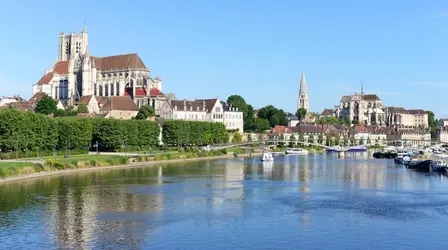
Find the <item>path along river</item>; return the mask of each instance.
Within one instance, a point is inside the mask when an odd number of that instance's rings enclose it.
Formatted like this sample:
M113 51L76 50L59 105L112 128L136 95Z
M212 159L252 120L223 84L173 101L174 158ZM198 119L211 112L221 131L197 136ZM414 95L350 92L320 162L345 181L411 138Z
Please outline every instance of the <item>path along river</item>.
M6 249L150 249L364 249L448 249L448 179L441 175L419 173L394 165L392 160L372 160L367 153L347 156L342 160L333 155L287 156L276 157L274 164L245 159L232 159L183 163L82 173L25 180L0 185L0 249Z

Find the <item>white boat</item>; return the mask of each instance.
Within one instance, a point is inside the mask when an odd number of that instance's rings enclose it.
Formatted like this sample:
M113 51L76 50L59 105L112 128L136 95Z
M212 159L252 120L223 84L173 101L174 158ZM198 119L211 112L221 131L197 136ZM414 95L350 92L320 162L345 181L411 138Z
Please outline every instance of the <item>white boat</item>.
M262 155L261 161L262 160L264 162L273 162L274 160L272 153L267 151L264 151Z
M300 148L287 148L285 151L286 154L290 154L303 155L307 155L309 152L307 150Z

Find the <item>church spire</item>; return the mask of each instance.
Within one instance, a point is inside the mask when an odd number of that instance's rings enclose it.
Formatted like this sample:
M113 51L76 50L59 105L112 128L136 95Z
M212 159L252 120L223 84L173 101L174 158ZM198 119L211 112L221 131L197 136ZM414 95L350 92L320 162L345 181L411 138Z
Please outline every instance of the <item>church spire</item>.
M307 90L307 85L306 81L305 74L306 73L302 72L299 94L298 99L298 104L297 109L303 108L307 110L308 112L309 108L309 104Z
M84 19L84 27L82 33L87 33L86 22Z
M363 82L362 80L361 85L361 96L364 96L364 90L363 85L364 87Z

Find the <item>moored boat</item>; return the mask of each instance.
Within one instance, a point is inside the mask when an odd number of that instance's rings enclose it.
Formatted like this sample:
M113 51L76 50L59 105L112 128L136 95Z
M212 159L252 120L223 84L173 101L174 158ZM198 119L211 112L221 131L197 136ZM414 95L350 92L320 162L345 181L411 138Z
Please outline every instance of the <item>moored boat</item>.
M395 152L387 152L377 151L373 153L373 157L379 159L385 158L388 159L392 159L398 156L399 155Z
M367 151L367 147L365 146L356 146L352 147L349 147L347 150L347 152L363 152Z
M406 163L405 164L407 168L415 170L421 172L428 172L432 171L433 167L433 161L429 160L412 160Z
M273 162L274 160L272 153L268 151L264 151L262 155L261 161L266 162Z
M309 152L307 150L300 148L288 148L285 150L285 154L289 154L302 155L307 155Z

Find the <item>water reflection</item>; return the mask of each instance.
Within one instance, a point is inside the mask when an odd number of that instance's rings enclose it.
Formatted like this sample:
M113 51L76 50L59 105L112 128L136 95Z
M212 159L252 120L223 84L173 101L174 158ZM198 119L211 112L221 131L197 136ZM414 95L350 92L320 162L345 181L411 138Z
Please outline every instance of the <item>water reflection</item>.
M235 248L236 241L241 248L257 246L269 248L270 239L280 247L283 242L311 247L321 244L323 248L332 246L323 244L321 238L335 233L340 239L357 245L364 235L358 233L374 230L390 230L380 225L395 225L392 220L403 220L425 229L422 233L430 234L436 228L443 227L448 221L448 180L445 176L421 174L396 166L389 160L374 160L367 154L345 154L344 159L339 159L337 155L320 155L276 157L274 163L239 159L200 162L84 173L68 176L52 177L0 185L0 236L2 246L16 246L24 248L62 248L66 249L93 248L138 248L152 246L163 248ZM334 230L338 228L358 228L341 234ZM381 242L373 241L372 247L384 248ZM438 223L430 223L433 228L426 228L428 221L435 218ZM273 229L279 230L276 236L265 233ZM245 235L244 244L234 235ZM305 235L290 235L300 229ZM330 214L332 224L327 223Z

